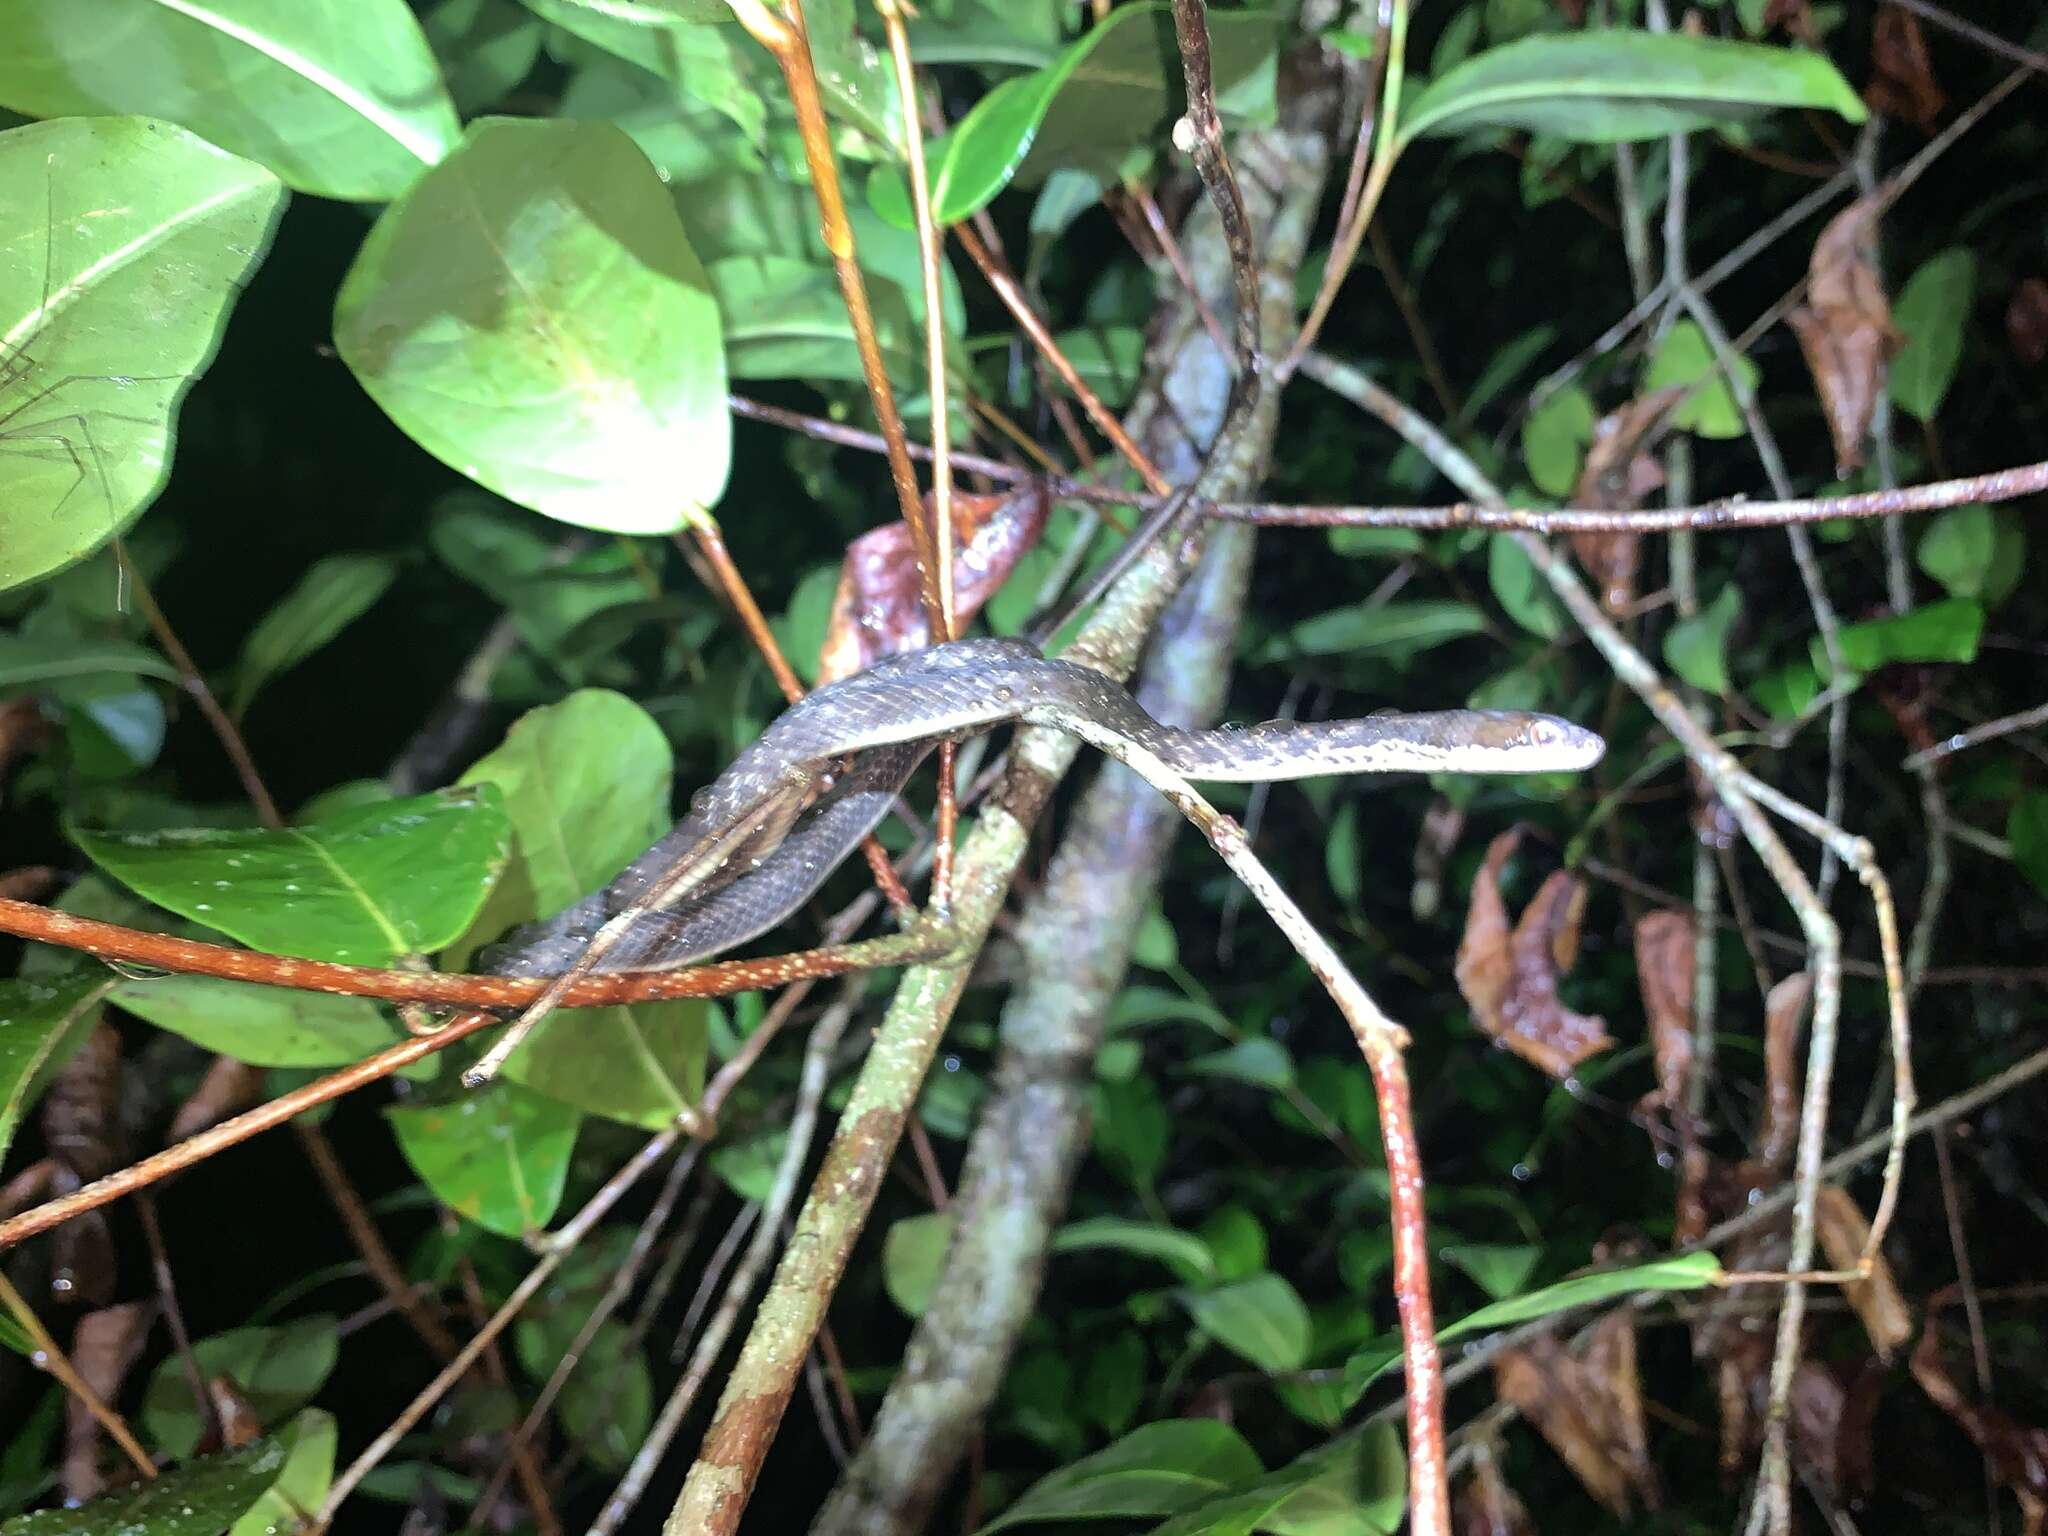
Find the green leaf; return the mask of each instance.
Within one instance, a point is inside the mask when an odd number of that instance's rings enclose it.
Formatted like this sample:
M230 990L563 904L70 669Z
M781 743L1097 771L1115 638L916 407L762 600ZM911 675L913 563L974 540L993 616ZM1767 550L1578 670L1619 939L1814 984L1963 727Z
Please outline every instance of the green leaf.
M946 1253L956 1226L956 1218L952 1212L934 1212L897 1220L890 1225L883 1243L883 1280L889 1297L903 1313L914 1319L922 1317L943 1270Z
M1080 1398L1090 1419L1111 1435L1122 1435L1137 1415L1147 1389L1148 1350L1143 1336L1131 1328L1117 1332L1108 1344L1090 1350L1080 1386Z
M1292 1059L1285 1046L1267 1036L1251 1036L1225 1049L1196 1058L1187 1063L1183 1070L1190 1075L1221 1077L1277 1091L1292 1086L1294 1076Z
M1300 1369L1306 1362L1312 1338L1312 1323L1306 1307L1290 1283L1278 1274L1267 1272L1214 1290L1181 1294L1180 1299L1197 1325L1216 1341L1269 1374Z
M107 873L159 906L229 934L252 948L303 958L374 965L443 948L468 926L509 856L511 832L494 787L478 786L368 805L305 826L246 830L183 829L129 833L72 829L73 840Z
M1545 640L1555 640L1565 632L1566 620L1563 610L1525 551L1508 534L1496 533L1488 537L1489 585L1505 612L1523 628Z
M1094 1087L1093 1143L1096 1152L1110 1169L1135 1189L1149 1190L1165 1160L1170 1127L1167 1112L1150 1077L1139 1075L1126 1082L1097 1082Z
M307 1408L285 1425L275 1438L285 1450L285 1461L272 1485L230 1529L227 1536L273 1536L293 1530L302 1512L318 1511L331 1483L338 1433L335 1419L323 1410Z
M1260 1220L1243 1204L1234 1202L1220 1207L1205 1218L1200 1235L1214 1257L1217 1278L1232 1282L1252 1277L1267 1269L1269 1247L1267 1235Z
M1821 687L1818 670L1805 660L1789 662L1758 680L1752 690L1755 700L1776 720L1792 720L1803 714L1820 695Z
M1574 385L1557 391L1525 419L1521 433L1524 456L1533 483L1548 496L1563 497L1570 492L1577 480L1585 447L1593 441L1596 415L1592 400L1581 387Z
M1050 1251L1056 1254L1103 1249L1110 1249L1166 1263L1191 1280L1212 1278L1217 1269L1209 1247L1200 1237L1170 1226L1102 1215L1068 1223L1054 1234Z
M1333 894L1348 905L1360 901L1363 889L1363 875L1358 807L1357 801L1346 800L1331 821L1325 855L1326 874Z
M1223 1493L1153 1529L1149 1536L1246 1536L1255 1531L1280 1536L1390 1536L1403 1525L1407 1502L1406 1461L1398 1431L1390 1424L1366 1426L1253 1481L1250 1486Z
M168 478L177 412L191 383L210 365L235 298L266 251L286 194L274 175L166 123L140 118L101 118L34 124L0 133L0 591L79 562L130 526L155 499ZM18 48L6 14L22 0L0 0L0 77ZM109 33L104 14L69 6L66 12L95 33Z
M2015 799L2008 817L2007 837L2012 846L2015 863L2026 877L2044 897L2048 897L2048 792L2031 790Z
M407 434L452 467L500 494L564 522L621 533L665 534L683 527L690 507L715 504L726 485L731 452L725 371L716 302L660 176L623 131L607 123L486 119L471 126L461 147L390 206L371 231L341 287L335 310L336 347L365 389Z
M735 379L788 378L858 382L863 378L858 348L838 282L829 268L781 254L733 255L712 263L707 270L724 325L728 372ZM891 378L903 387L923 377L922 329L914 323L901 290L892 282L869 280L878 343Z
M278 1480L287 1460L279 1440L266 1438L226 1452L164 1471L156 1478L73 1508L36 1511L0 1523L0 1536L214 1536L234 1525Z
M623 1470L647 1435L653 1413L653 1384L644 1350L634 1347L631 1329L621 1322L607 1319L588 1340L560 1395L559 1409L565 1429L587 1448L592 1463L605 1470ZM550 1377L586 1320L587 1309L573 1306L552 1308L544 1317L522 1321L515 1330L515 1343L523 1369L537 1382Z
M325 197L372 202L393 198L454 145L459 128L431 51L405 0L214 0L204 5L143 0L105 0L83 7L66 0L0 0L0 34L10 41L0 56L0 101L37 118L88 117L131 113L166 118L232 153L264 164L294 188Z
M1946 589L1951 597L1982 599L1994 571L1994 562L2000 553L1999 525L1990 507L1981 504L1949 508L1928 522L1915 550L1919 568Z
M118 982L108 999L129 1013L211 1051L259 1067L326 1067L352 1063L403 1038L370 999L298 991L207 977L174 975ZM434 1076L432 1063L420 1063L418 1076Z
M1670 33L1659 34L1616 28L1531 36L1480 53L1439 77L1404 103L1398 136L1402 145L1420 138L1508 127L1582 143L1638 141L1736 121L1779 107L1831 111L1856 124L1868 115L1861 101L1824 54Z
M1676 622L1664 637L1663 653L1666 663L1682 680L1706 693L1725 697L1733 690L1727 672L1727 648L1730 629L1743 612L1740 591L1731 581L1696 616Z
M1128 404L1135 394L1142 372L1145 347L1145 333L1137 326L1098 325L1062 333L1054 339L1083 380L1105 404L1118 409ZM1063 384L1056 384L1062 394L1067 392Z
M1521 1292L1542 1256L1542 1248L1532 1245L1452 1244L1439 1249L1439 1257L1466 1274L1489 1296L1503 1301Z
M1951 598L1920 606L1905 613L1846 626L1837 632L1837 641L1843 667L1851 673L1868 673L1895 662L1969 662L1975 658L1985 616L1980 605L1970 600ZM1808 645L1813 666L1823 677L1830 673L1822 637L1815 635Z
M1439 1343L1458 1337L1512 1326L1580 1307L1644 1291L1690 1291L1714 1284L1722 1272L1718 1259L1706 1251L1661 1258L1639 1266L1570 1278L1528 1294L1488 1305L1438 1330ZM1399 1340L1390 1339L1352 1355L1344 1376L1351 1401L1401 1360Z
M149 677L171 682L181 681L177 669L151 649L125 641L0 633L0 688L11 689L75 677Z
M1889 387L1893 400L1904 410L1923 422L1932 422L1953 381L1961 358L1965 329L1976 291L1976 258L1969 249L1960 247L1939 253L1921 265L1902 288L1892 313L1895 327L1906 340L1889 367Z
M541 1025L509 1058L501 1075L548 1097L608 1119L654 1131L665 1129L700 1100L711 1024L717 1005L704 999L685 999L626 1006L562 1010Z
M1298 655L1383 656L1403 659L1485 629L1485 617L1471 604L1446 600L1422 599L1354 605L1316 615L1269 642L1260 659L1274 662Z
M99 1020L99 1005L113 986L113 978L89 969L81 974L59 976L48 980L0 980L0 1159L5 1155L21 1119L51 1080L71 1059Z
M440 1202L488 1230L514 1239L544 1228L559 1206L581 1117L575 1109L506 1081L483 1090L463 1092L445 1103L395 1107L386 1111L403 1153Z
M278 1423L293 1414L318 1392L337 1363L339 1343L337 1319L315 1314L283 1326L240 1328L195 1341L192 1351L204 1379L225 1376L234 1383L261 1422ZM150 1378L143 1401L142 1420L161 1448L175 1458L188 1457L199 1443L204 1422L193 1401L183 1363L174 1354L159 1363Z
M1172 1419L1142 1426L1108 1447L1039 1479L997 1518L982 1527L974 1536L992 1536L995 1532L1035 1522L1157 1517L1170 1514L1262 1471L1251 1446L1231 1427L1210 1419Z
M1675 425L1710 439L1740 438L1746 430L1740 408L1715 360L1711 344L1696 324L1687 319L1674 325L1652 359L1641 390L1646 394L1672 386L1690 386L1690 392L1672 414ZM1755 364L1744 356L1733 360L1736 372L1753 391L1760 375Z
M449 94L458 113L470 116L501 101L530 73L539 57L543 27L538 17L512 0L439 0L421 18L422 30L441 63Z
M950 133L928 150L934 218L943 225L957 222L980 210L1011 182L1032 187L1060 168L1085 169L1106 184L1116 184L1126 155L1158 134L1180 103L1181 73L1167 5L1146 1L1118 7L1042 69L1005 81L982 97ZM1275 36L1274 17L1265 12L1217 12L1208 18L1219 110L1231 115L1235 97L1257 107L1260 95L1270 98ZM909 224L907 189L870 180L870 199L879 214L900 226Z
M295 587L255 624L244 640L230 712L239 717L264 685L318 651L377 602L397 575L397 561L382 555L341 555L323 558L307 569Z

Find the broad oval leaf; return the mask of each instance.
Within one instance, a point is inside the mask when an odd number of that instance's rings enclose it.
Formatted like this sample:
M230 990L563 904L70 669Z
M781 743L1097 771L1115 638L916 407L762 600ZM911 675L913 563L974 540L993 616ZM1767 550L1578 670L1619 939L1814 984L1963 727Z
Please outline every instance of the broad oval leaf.
M387 555L356 554L331 556L315 562L286 596L257 622L244 641L230 710L239 717L263 685L318 651L377 602L397 575L397 562Z
M609 1119L655 1131L667 1128L701 1099L714 1003L700 998L560 1011L525 1040L506 1063L502 1076L548 1097Z
M943 224L958 222L985 206L1012 181L1028 187L1064 167L1088 170L1113 185L1125 156L1150 140L1180 103L1181 73L1167 4L1147 2L1118 7L1043 68L992 89L929 154L934 219ZM1208 19L1219 108L1257 107L1262 96L1270 100L1276 31L1273 15L1263 12L1214 12ZM910 224L908 193L899 178L878 177L870 181L870 199L879 214L900 226Z
M1741 592L1732 580L1717 594L1713 601L1692 617L1675 623L1664 637L1663 652L1665 661L1683 681L1711 695L1726 696L1733 688L1726 668L1729 633L1742 611Z
M1307 1360L1313 1332L1309 1312L1292 1285L1283 1276L1268 1272L1214 1290L1182 1294L1181 1299L1197 1325L1219 1343L1270 1374L1299 1369Z
M203 5L152 0L0 0L0 102L37 118L137 113L167 118L235 154L266 164L292 187L322 196L363 201L389 200L452 147L460 130L427 41L405 0L210 0Z
M564 1429L587 1447L593 1463L607 1470L623 1470L646 1436L653 1414L654 1389L645 1350L636 1344L634 1332L616 1319L604 1321L584 1346L558 1401ZM541 1317L521 1322L514 1334L521 1365L532 1380L545 1381L559 1364L587 1319L587 1306L554 1307Z
M405 1157L441 1203L488 1230L513 1239L544 1228L559 1206L581 1117L575 1109L506 1081L482 1091L466 1092L444 1103L397 1107L385 1111Z
M131 642L108 639L85 640L66 635L0 634L0 688L11 689L75 677L112 676L144 676L172 682L180 681L178 670L154 651ZM4 442L0 442L0 454L4 454Z
M1255 1452L1235 1429L1212 1419L1182 1418L1143 1425L1101 1451L1069 1464L1034 1483L1003 1513L974 1534L981 1536L1040 1521L1095 1520L1165 1516L1207 1499L1237 1483L1260 1476L1262 1468Z
M1215 1276L1217 1266L1209 1245L1200 1237L1167 1225L1103 1215L1072 1222L1060 1228L1053 1237L1051 1251L1056 1254L1102 1249L1111 1249L1164 1262L1191 1279L1206 1279Z
M883 1282L892 1301L908 1318L922 1318L943 1270L945 1258L957 1221L951 1212L939 1211L899 1219L890 1225L883 1242Z
M281 1326L240 1328L195 1341L192 1350L204 1380L223 1375L232 1381L263 1422L276 1424L295 1412L317 1393L337 1363L339 1348L338 1322L333 1316L315 1314ZM176 1458L190 1455L200 1442L204 1422L194 1403L183 1363L174 1355L159 1363L148 1382L142 1412L143 1421L159 1446Z
M188 388L211 362L233 302L267 248L286 193L275 176L170 124L142 118L94 118L32 124L0 133L0 591L45 576L86 557L128 527L154 501L168 478L175 416ZM4 0L0 0L0 60L15 47Z
M1887 372L1892 400L1922 422L1934 420L1959 367L1965 331L1976 290L1976 257L1969 248L1959 247L1939 253L1921 265L1904 284L1893 312L1893 321L1905 341Z
M1442 599L1421 599L1406 601L1364 603L1318 614L1270 641L1261 654L1262 660L1283 660L1295 654L1406 657L1462 637L1485 631L1486 617L1472 604Z
M1970 599L1951 598L1925 604L1902 613L1842 627L1836 637L1843 668L1852 673L1866 674L1890 664L1904 662L1936 662L1967 663L1975 659L1984 624L1984 609ZM1823 677L1831 675L1823 637L1815 635L1809 642L1809 655L1816 672Z
M1251 1531L1283 1536L1389 1536L1405 1522L1407 1498L1407 1465L1399 1433L1392 1424L1367 1425L1256 1479L1247 1486L1226 1491L1154 1528L1148 1536L1240 1536Z
M467 928L510 855L511 830L493 786L479 786L363 806L304 826L241 830L189 829L124 834L73 828L73 839L103 870L155 904L223 932L254 948L302 958L372 965L445 947Z
M284 1448L276 1439L265 1438L220 1454L166 1470L158 1477L73 1508L41 1510L0 1522L0 1536L124 1536L128 1533L145 1533L149 1536L218 1536L250 1510L278 1480L287 1460Z
M335 334L341 356L376 402L427 451L498 494L566 523L628 534L664 534L682 528L692 508L715 504L728 481L731 434L719 316L710 285L659 175L626 133L609 123L487 119L472 125L461 147L389 206L363 245L336 298Z
M324 1067L349 1064L395 1043L400 1036L371 999L291 990L202 976L173 975L118 982L108 999L127 1012L213 1052L259 1067ZM421 1063L421 1076L434 1076L430 1063Z
M1399 141L1486 129L1515 128L1586 144L1650 139L1736 120L1778 107L1834 111L1850 122L1863 122L1867 109L1828 59L1816 52L1667 33L1611 29L1532 35L1476 55L1436 79L1406 103L1399 128Z
M88 972L45 979L0 981L0 1159L4 1157L22 1117L56 1073L71 1059L99 1019L99 1005L113 985L113 977Z

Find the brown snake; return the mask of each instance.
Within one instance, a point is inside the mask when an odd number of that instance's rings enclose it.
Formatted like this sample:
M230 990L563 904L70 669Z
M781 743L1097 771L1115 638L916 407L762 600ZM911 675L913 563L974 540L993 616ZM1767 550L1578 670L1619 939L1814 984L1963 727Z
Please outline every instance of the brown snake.
M720 953L779 925L805 902L885 815L914 769L939 742L1009 722L1055 727L1096 743L1141 749L1193 781L1269 781L1341 774L1454 772L1486 774L1573 771L1595 764L1605 748L1599 735L1562 719L1541 714L1466 710L1187 731L1156 722L1127 691L1091 668L1046 658L1022 641L980 638L893 656L809 695L776 719L692 804L677 826L604 888L543 923L528 926L486 956L486 969L507 976L557 976L572 969L591 941L604 937L591 971L677 967ZM849 756L852 760L806 812L806 801Z

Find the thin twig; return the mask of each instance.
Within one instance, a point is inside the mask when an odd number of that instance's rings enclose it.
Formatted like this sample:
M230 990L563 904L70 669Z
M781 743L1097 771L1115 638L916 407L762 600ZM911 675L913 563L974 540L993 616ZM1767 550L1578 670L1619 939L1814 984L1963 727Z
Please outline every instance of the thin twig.
M146 1481L157 1477L156 1466L126 1424L125 1420L102 1399L71 1363L39 1317L0 1270L0 1301L34 1344L33 1362L57 1379L67 1392L77 1399L126 1454Z

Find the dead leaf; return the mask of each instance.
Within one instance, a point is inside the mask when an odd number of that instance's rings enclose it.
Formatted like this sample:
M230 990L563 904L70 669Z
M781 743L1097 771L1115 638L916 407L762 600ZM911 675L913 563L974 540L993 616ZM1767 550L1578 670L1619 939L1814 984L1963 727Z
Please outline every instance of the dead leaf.
M2038 366L2048 358L2048 279L2029 277L2017 284L2005 315L2005 325L2010 346L2017 357L2029 366Z
M1424 813L1413 856L1413 883L1411 891L1411 912L1416 918L1425 920L1434 917L1441 904L1443 868L1449 853L1456 847L1465 824L1465 810L1445 796L1436 796Z
M1880 668L1866 680L1868 687L1892 718L1902 738L1915 753L1936 745L1938 733L1931 719L1931 708L1938 701L1946 668L1922 663L1895 663Z
M124 1303L87 1313L79 1319L71 1342L70 1359L82 1378L105 1403L118 1399L123 1381L141 1353L158 1311L155 1301ZM67 1503L77 1503L97 1496L105 1487L99 1464L100 1424L75 1396L66 1402L66 1434L60 1481Z
M1518 828L1496 836L1475 879L1455 969L1457 982L1481 1029L1499 1044L1553 1076L1563 1078L1588 1057L1615 1044L1600 1018L1578 1014L1564 1007L1557 995L1558 973L1575 958L1579 920L1587 897L1583 884L1563 870L1551 874L1511 931L1499 886L1500 872L1520 840Z
M1650 451L1667 430L1673 413L1689 392L1680 385L1637 397L1599 420L1571 500L1574 507L1612 511L1636 510L1645 498L1664 484L1663 470ZM1627 611L1637 594L1641 536L1631 532L1575 533L1570 538L1575 557L1599 590L1603 604L1611 614Z
M57 1167L53 1159L42 1158L24 1168L0 1187L0 1221L48 1198Z
M252 1106L262 1098L264 1070L222 1055L215 1057L195 1090L177 1109L166 1134L166 1144L173 1144L198 1133Z
M1869 1278L1844 1283L1843 1292L1862 1323L1876 1356L1889 1363L1895 1351L1913 1338L1912 1316L1882 1251L1875 1256ZM1829 1266L1838 1271L1854 1270L1869 1240L1870 1227L1855 1199L1837 1185L1823 1185L1817 1193L1816 1234Z
M1475 1461L1473 1473L1461 1486L1454 1500L1453 1527L1459 1536L1536 1536L1536 1529L1526 1507L1502 1476L1493 1455L1481 1455Z
M1910 1362L1913 1376L1927 1396L1953 1418L1986 1457L1999 1483L2012 1491L2021 1507L2027 1536L2038 1536L2048 1524L2048 1430L2021 1422L1999 1408L1973 1403L1948 1371L1942 1355L1937 1317L1941 1307L1958 1296L1951 1286L1929 1298L1924 1326Z
M1924 133L1932 134L1946 106L1946 96L1933 77L1930 57L1918 17L1896 5L1884 5L1877 11L1872 32L1872 77L1864 92L1864 100L1872 110L1914 125Z
M51 1193L64 1196L120 1167L124 1161L120 1121L121 1047L119 1033L101 1021L87 1037L85 1044L52 1082L40 1115L47 1149L56 1166L50 1181ZM114 1295L117 1263L111 1232L102 1210L92 1210L59 1227L53 1237L50 1289L55 1300L102 1306Z
M223 1447L232 1449L249 1444L263 1436L265 1426L254 1406L234 1381L226 1376L215 1376L206 1381L207 1391L220 1427Z
M1771 1346L1768 1336L1744 1330L1717 1341L1711 1351L1703 1353L1696 1345L1695 1353L1716 1362L1716 1388L1720 1422L1719 1469L1725 1485L1736 1484L1760 1435L1760 1417L1766 1394Z
M1864 449L1873 411L1885 385L1886 364L1903 340L1892 325L1889 304L1870 252L1881 202L1876 193L1856 201L1830 221L1816 241L1809 265L1809 304L1787 315L1813 376L1835 447L1838 474L1846 476L1865 462Z
M1637 922L1633 936L1636 967L1657 1074L1658 1088L1644 1100L1644 1108L1660 1108L1675 1121L1682 1119L1692 1055L1692 1011L1695 983L1695 935L1690 912L1668 907L1648 913Z
M866 533L848 545L821 655L820 685L854 674L886 655L922 648L930 643L931 629L923 604L920 571L907 523L897 520ZM954 610L956 623L964 627L998 589L1022 556L1038 542L1051 506L1045 485L1036 482L998 495L978 495L956 490L951 500L954 537Z
M1789 36L1806 45L1819 47L1821 40L1810 9L1810 0L1769 0L1762 18L1760 33L1767 34L1775 27L1782 25Z
M50 727L35 695L17 695L0 701L0 772L4 772L16 757L34 749L48 737Z
M1589 1495L1621 1519L1628 1519L1638 1499L1651 1511L1661 1506L1661 1488L1648 1456L1636 1374L1632 1314L1621 1309L1596 1325L1584 1359L1574 1359L1554 1337L1544 1334L1526 1346L1503 1351L1494 1362L1496 1392L1522 1413L1571 1469Z
M1798 1139L1801 1078L1797 1060L1800 1029L1812 984L1806 973L1797 972L1778 981L1766 998L1764 1108L1757 1136L1755 1160L1765 1168L1781 1174L1790 1166Z
M24 866L0 873L0 897L20 901L34 901L46 894L56 885L60 872L49 866Z

